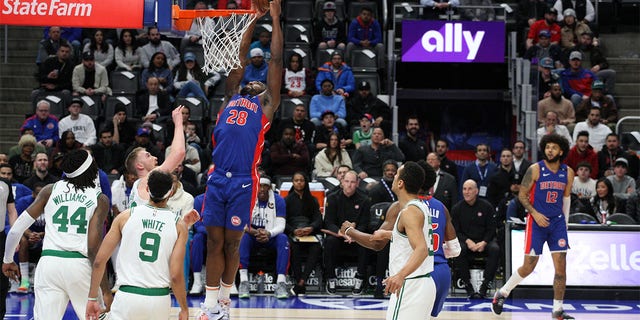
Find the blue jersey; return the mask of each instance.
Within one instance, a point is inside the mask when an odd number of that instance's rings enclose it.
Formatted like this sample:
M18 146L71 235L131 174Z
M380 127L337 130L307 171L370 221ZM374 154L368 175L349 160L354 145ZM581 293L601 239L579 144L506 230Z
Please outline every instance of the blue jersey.
M563 213L563 201L564 193L568 178L567 164L561 164L558 171L554 172L547 167L543 161L539 161L538 163L540 170L538 179L535 184L535 187L531 189L530 201L533 207L542 214L547 217L554 217Z
M442 202L430 196L426 197L419 197L427 206L432 220L433 239L434 263L448 263L448 261L445 257L443 248L442 247L445 237L446 221L446 217L445 208Z
M263 113L258 96L241 95L236 94L229 101L225 108L220 111L217 122L212 135L213 150L212 155L212 161L216 168L224 171L233 173L252 174L261 160L261 155L264 144L264 133L270 128L270 123Z

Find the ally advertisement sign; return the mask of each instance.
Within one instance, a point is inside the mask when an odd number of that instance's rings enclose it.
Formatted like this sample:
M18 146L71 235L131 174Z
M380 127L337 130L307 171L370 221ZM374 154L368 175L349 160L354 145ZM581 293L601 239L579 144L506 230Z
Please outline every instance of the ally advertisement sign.
M402 62L445 62L468 63L503 63L505 59L505 22L447 21L419 20L403 20L402 25Z

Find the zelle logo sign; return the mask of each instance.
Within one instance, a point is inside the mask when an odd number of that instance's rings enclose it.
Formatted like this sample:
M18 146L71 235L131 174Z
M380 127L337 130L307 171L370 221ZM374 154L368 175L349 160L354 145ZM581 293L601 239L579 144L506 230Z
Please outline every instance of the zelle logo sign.
M503 22L478 22L464 21L454 22L419 20L404 20L403 24L402 41L402 62L458 62L471 63L475 62L494 63L504 63L504 58L505 27Z

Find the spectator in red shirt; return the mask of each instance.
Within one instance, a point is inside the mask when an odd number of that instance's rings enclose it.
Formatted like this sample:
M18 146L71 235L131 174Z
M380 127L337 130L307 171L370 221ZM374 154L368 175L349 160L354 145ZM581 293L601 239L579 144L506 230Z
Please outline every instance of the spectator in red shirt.
M548 30L550 34L551 45L558 45L561 39L561 30L560 26L556 23L557 15L557 10L551 7L546 10L544 15L544 19L537 21L531 25L527 38L526 43L526 48L528 49L537 43L540 31L544 30Z
M569 150L569 153L565 161L565 163L575 171L577 171L577 167L579 163L583 162L587 162L591 165L592 169L590 176L593 179L597 179L598 175L598 158L597 154L589 143L589 132L585 131L580 131L577 135L574 146Z

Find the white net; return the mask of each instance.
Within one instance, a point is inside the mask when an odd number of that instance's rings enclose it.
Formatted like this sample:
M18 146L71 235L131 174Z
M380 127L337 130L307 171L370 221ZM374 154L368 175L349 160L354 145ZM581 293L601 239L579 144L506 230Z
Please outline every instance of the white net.
M224 72L241 67L241 63L239 57L239 47L244 33L250 24L255 18L255 14L231 14L230 16L216 17L201 17L196 19L202 35L205 62L202 68L205 73L218 72Z

